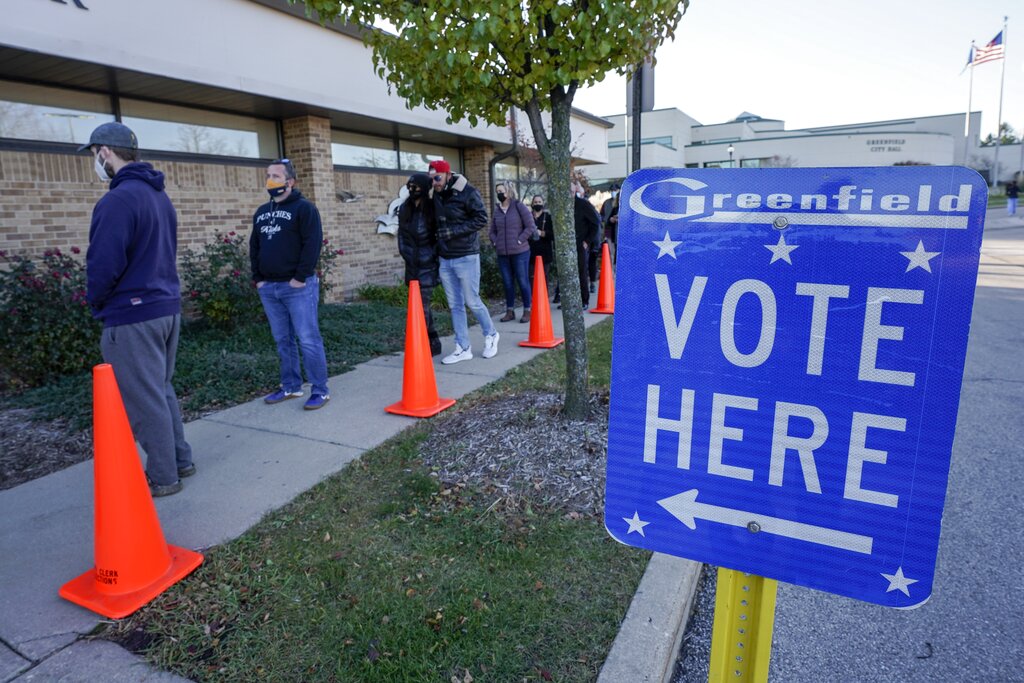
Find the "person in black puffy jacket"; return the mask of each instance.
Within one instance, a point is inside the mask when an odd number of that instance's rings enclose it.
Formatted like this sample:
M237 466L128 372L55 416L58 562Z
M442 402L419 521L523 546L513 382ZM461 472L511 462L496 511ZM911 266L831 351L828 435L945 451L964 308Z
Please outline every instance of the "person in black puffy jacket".
M429 198L431 179L427 174L418 173L409 177L406 187L410 195L398 210L398 226L397 238L399 252L405 263L405 283L418 280L432 357L439 355L443 349L435 327L430 305L433 291L439 281L439 263L436 221L433 202Z
M461 175L452 173L450 164L443 160L434 160L429 165L433 189L433 198L436 217L440 263L439 273L449 305L456 341L455 351L441 360L443 364L451 364L472 359L466 307L470 308L483 329L484 337L483 358L490 358L496 356L499 334L479 293L480 281L480 248L479 231L488 225L488 215L479 192Z

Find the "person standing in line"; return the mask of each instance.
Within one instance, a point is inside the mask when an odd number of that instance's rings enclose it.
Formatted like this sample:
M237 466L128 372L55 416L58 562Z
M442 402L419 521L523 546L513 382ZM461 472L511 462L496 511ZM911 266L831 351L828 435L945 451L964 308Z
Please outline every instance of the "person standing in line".
M330 400L326 356L318 322L319 282L316 271L323 240L321 220L317 207L303 196L296 186L296 174L288 158L271 162L266 171L266 188L271 200L255 211L249 243L252 277L268 320L280 359L280 388L263 399L268 405L303 396L299 349L311 387L311 395L304 405L305 410L318 410Z
M1008 214L1012 216L1016 214L1019 192L1019 188L1015 179L1011 179L1011 180L1006 187L1007 205Z
M432 357L442 353L442 345L436 330L430 306L433 291L439 282L439 262L434 204L429 196L432 184L430 176L424 173L416 173L409 177L406 186L409 195L398 210L398 225L397 238L399 251L405 263L405 282L418 281Z
M531 284L535 282L535 271L536 255L541 257L546 282L550 288L550 265L553 259L553 246L554 234L553 221L550 213L545 209L544 196L536 195L532 198L531 205L534 221L537 228L537 237L530 242L530 271L529 276Z
M431 175L437 227L441 279L448 301L456 338L454 351L441 360L445 365L473 359L469 335L466 307L470 308L483 329L484 337L483 358L495 357L500 336L479 293L480 281L480 248L479 231L488 225L488 217L480 194L463 175L451 173L450 163L436 159L429 164Z
M506 323L515 320L515 299L517 282L524 306L523 314L520 323L529 323L531 315L530 310L532 300L531 282L529 278L530 241L536 229L533 216L525 205L516 198L513 186L500 183L494 187L497 204L492 216L489 237L497 252L497 260L503 283L507 313L499 320Z
M610 257L613 264L616 262L617 230L619 203L619 196L620 186L613 183L610 188L611 197L605 200L601 209L601 216L605 240L609 245Z
M589 242L587 257L589 286L589 293L595 293L601 254L601 250L600 246L603 238L604 228L603 222L600 214L584 193L582 196L592 208L597 219L598 228L594 240Z
M133 433L147 455L145 472L153 497L171 495L182 490L181 479L196 473L191 447L185 439L179 404L172 383L181 323L180 283L177 270L177 215L165 190L164 175L140 159L136 135L125 125L110 122L97 127L79 151L89 150L94 156L94 167L102 182L109 182L109 190L95 205L91 221L86 261L87 299L94 317L102 321L101 353L105 362L111 364Z
M590 248L596 244L600 229L600 219L595 208L583 196L583 189L577 182L573 181L572 188L574 199L574 225L577 245L579 278L581 288L582 306L585 311L589 306L589 297L590 291L588 273L588 257Z

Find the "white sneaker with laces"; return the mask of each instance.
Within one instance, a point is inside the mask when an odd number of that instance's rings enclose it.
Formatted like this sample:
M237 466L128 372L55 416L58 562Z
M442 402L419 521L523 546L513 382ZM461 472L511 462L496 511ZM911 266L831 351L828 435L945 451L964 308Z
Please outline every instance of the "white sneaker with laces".
M442 364L453 364L462 361L470 360L474 357L470 348L463 348L458 344L456 343L454 352L442 359Z
M493 358L497 353L497 348L500 335L496 330L493 335L485 336L485 346L482 355L485 358Z

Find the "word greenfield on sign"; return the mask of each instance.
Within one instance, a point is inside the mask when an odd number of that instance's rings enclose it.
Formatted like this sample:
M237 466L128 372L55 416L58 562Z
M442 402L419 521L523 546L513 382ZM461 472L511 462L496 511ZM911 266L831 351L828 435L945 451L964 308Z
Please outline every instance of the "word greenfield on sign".
M931 592L975 288L987 191L977 173L961 167L902 167L892 168L641 170L628 177L622 189L616 283L605 525L615 538L628 544L888 606L911 607L923 604Z

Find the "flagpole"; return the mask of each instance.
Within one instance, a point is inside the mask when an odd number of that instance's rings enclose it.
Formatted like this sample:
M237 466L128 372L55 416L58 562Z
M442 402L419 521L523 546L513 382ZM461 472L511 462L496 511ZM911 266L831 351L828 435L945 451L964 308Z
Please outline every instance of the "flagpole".
M972 40L970 50L968 67L970 68L968 106L965 116L964 139L964 154L962 162L966 166L968 162L968 151L970 148L969 130L970 126L970 116L972 104L973 82L973 74L974 66L973 62L975 45L975 41Z
M1007 34L1007 27L1008 17L1004 15L1004 24L1002 32L1002 39L1003 53L1001 75L999 105L997 123L996 141L993 170L992 187L994 189L998 187L999 168L999 153L1001 133L1003 97L1003 89L1005 77Z

